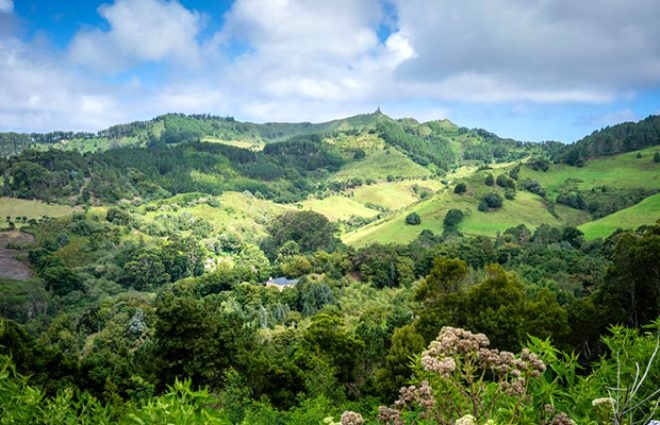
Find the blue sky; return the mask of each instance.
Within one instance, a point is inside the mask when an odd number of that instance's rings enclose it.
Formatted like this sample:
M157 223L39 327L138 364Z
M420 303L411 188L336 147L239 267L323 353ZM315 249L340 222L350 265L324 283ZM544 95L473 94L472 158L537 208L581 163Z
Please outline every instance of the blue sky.
M167 112L208 113L250 121L324 121L373 111L378 107L391 117L412 117L422 121L447 118L462 126L484 128L500 135L523 140L572 142L603 126L642 119L660 111L660 2L653 0L477 0L459 2L448 0L240 0L228 1L178 0L0 0L0 131L39 132L58 130L99 130L118 123L148 119Z

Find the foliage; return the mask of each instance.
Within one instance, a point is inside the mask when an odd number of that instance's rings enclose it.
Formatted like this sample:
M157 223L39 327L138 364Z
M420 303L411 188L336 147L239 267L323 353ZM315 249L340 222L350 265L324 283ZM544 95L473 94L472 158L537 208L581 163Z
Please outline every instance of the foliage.
M456 230L459 224L465 215L461 210L457 209L450 209L446 214L443 220L443 225L446 230Z
M628 122L604 128L594 132L590 135L583 138L568 148L562 156L563 161L570 165L578 166L583 165L586 160L596 156L607 155L611 155L619 153L632 151L655 145L659 143L658 135L660 135L660 116L655 116L651 115L643 120L636 123Z
M523 423L530 412L530 402L527 396L528 387L546 371L546 365L538 356L525 348L517 356L510 352L489 348L489 339L483 334L476 334L459 328L443 327L437 337L421 355L421 366L416 379L422 379L421 384L402 388L399 397L391 408L380 406L378 420L384 423L395 423L404 418L411 420L415 418L429 419L438 424L464 423L468 414L473 422L484 423L488 420L511 423Z
M413 225L417 225L421 224L421 218L418 213L413 212L409 214L408 214L405 219L406 224Z
M334 236L335 227L324 215L311 211L289 211L276 218L268 225L267 229L272 239L267 243L271 246L278 247L289 241L295 242L299 248L301 253L312 253L317 250L323 249L329 251L334 250L340 243L338 239Z
M637 160L635 152L587 163L581 170L548 161L565 151L555 143L529 144L503 139L485 131L460 128L446 121L391 120L378 112L322 124L252 124L219 117L170 114L151 121L116 126L97 134L58 133L29 136L38 149L24 149L21 136L11 137L10 157L0 160L3 194L86 205L58 210L43 203L3 198L6 225L22 228L0 234L0 274L19 263L28 272L28 280L0 279L0 354L12 356L0 360L0 423L265 423L374 422L378 405L400 399L380 418L421 423L477 423L553 423L643 422L657 412L657 387L658 227L648 223L657 211L651 147ZM646 217L639 230L617 231L605 240L586 237L582 221L651 196L630 210ZM352 226L378 220L362 230L400 243L344 247L337 238L353 214ZM298 278L283 289L263 284L273 276ZM406 225L406 214L424 217L423 230ZM531 377L532 364L539 360L547 367L540 377ZM485 209L501 208L487 215L473 213L481 198ZM493 186L482 185L486 173L473 170L492 170ZM528 159L527 166L491 163ZM437 369L454 364L451 374Z
M466 183L462 182L459 183L458 182L454 188L454 193L459 194L465 193L467 191L467 187Z
M482 198L478 208L482 211L486 212L490 210L501 208L503 203L503 199L499 193L493 192L487 194Z

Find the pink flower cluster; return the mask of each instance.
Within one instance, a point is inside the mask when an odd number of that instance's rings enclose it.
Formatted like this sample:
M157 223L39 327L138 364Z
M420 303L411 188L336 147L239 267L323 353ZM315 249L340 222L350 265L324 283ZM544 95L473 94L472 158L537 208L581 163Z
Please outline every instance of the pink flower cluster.
M489 348L490 343L486 335L480 333L476 334L463 329L444 326L438 336L422 354L422 365L425 370L436 372L448 378L457 368L457 359L474 363L482 369L491 371L500 375L509 375L514 378L522 378L523 376L538 377L545 371L546 367L542 360L525 348L521 352L520 356L516 357L513 353Z
M358 413L351 411L345 411L341 416L341 417L340 421L341 425L362 425L364 424L364 420L362 416Z

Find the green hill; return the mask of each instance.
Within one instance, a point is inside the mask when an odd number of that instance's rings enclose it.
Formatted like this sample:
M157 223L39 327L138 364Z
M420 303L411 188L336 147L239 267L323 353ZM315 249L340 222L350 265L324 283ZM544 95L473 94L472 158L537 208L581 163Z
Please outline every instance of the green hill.
M621 210L600 219L583 224L579 228L584 234L586 239L605 238L618 229L635 229L643 225L650 225L660 220L660 193L647 198L635 205Z
M466 129L446 120L421 123L411 119L392 119L378 111L323 123L252 123L208 115L168 114L146 121L117 125L94 134L63 132L27 135L0 132L0 171L4 177L0 190L3 196L38 200L72 206L109 205L122 201L138 206L196 191L216 197L230 193L244 193L282 208L309 208L346 224L345 241L360 245L373 241L384 242L413 239L423 229L442 232L442 221L448 209L459 208L467 215L458 229L464 233L492 236L519 223L533 228L542 223L577 226L629 207L660 191L656 146L618 154L612 153L655 142L657 121L653 116L635 124L628 123L601 130L573 145L524 143L499 137L482 129ZM488 186L483 183L488 174L512 183L503 207L486 212L478 211L484 197L493 191L504 199L507 191L496 184ZM589 145L590 160L578 167L550 160ZM423 222L418 226L404 225L404 217L411 212L419 213ZM461 181L467 185L466 194L455 195L452 188ZM610 142L626 133L635 142Z

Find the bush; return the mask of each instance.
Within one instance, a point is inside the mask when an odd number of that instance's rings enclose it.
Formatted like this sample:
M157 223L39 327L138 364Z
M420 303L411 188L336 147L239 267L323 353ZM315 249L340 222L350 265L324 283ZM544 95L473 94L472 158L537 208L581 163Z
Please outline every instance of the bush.
M527 178L523 180L520 184L523 189L536 194L540 196L545 198L546 194L545 190L542 187L538 181Z
M660 163L660 152L657 152L654 154L653 161L656 163Z
M519 176L520 169L520 165L518 165L512 169L509 173L509 176L514 180L518 180Z
M501 208L503 202L503 198L497 193L493 192L488 194L483 197L481 202L479 206L479 211L486 211L492 209L496 209Z
M461 182L462 183L459 183L455 186L454 191L455 194L461 194L466 192L467 190L467 186L466 184Z
M536 171L540 171L544 172L548 171L549 167L549 161L544 159L533 158L528 161L527 165L531 168Z
M507 200L514 200L516 196L516 190L511 188L506 188L504 192L504 195Z
M107 221L117 225L128 225L131 219L131 215L127 212L116 207L110 207L106 213L106 219Z
M487 175L484 182L487 186L493 186L495 182L494 178L492 174L487 174Z
M445 229L455 229L463 218L465 214L461 210L457 209L450 209L446 214L443 223Z
M583 198L579 193L562 193L557 196L556 201L559 204L567 205L573 208L583 210L587 209L587 204Z
M413 225L417 225L421 224L421 218L418 213L413 212L406 216L405 221L408 224Z

